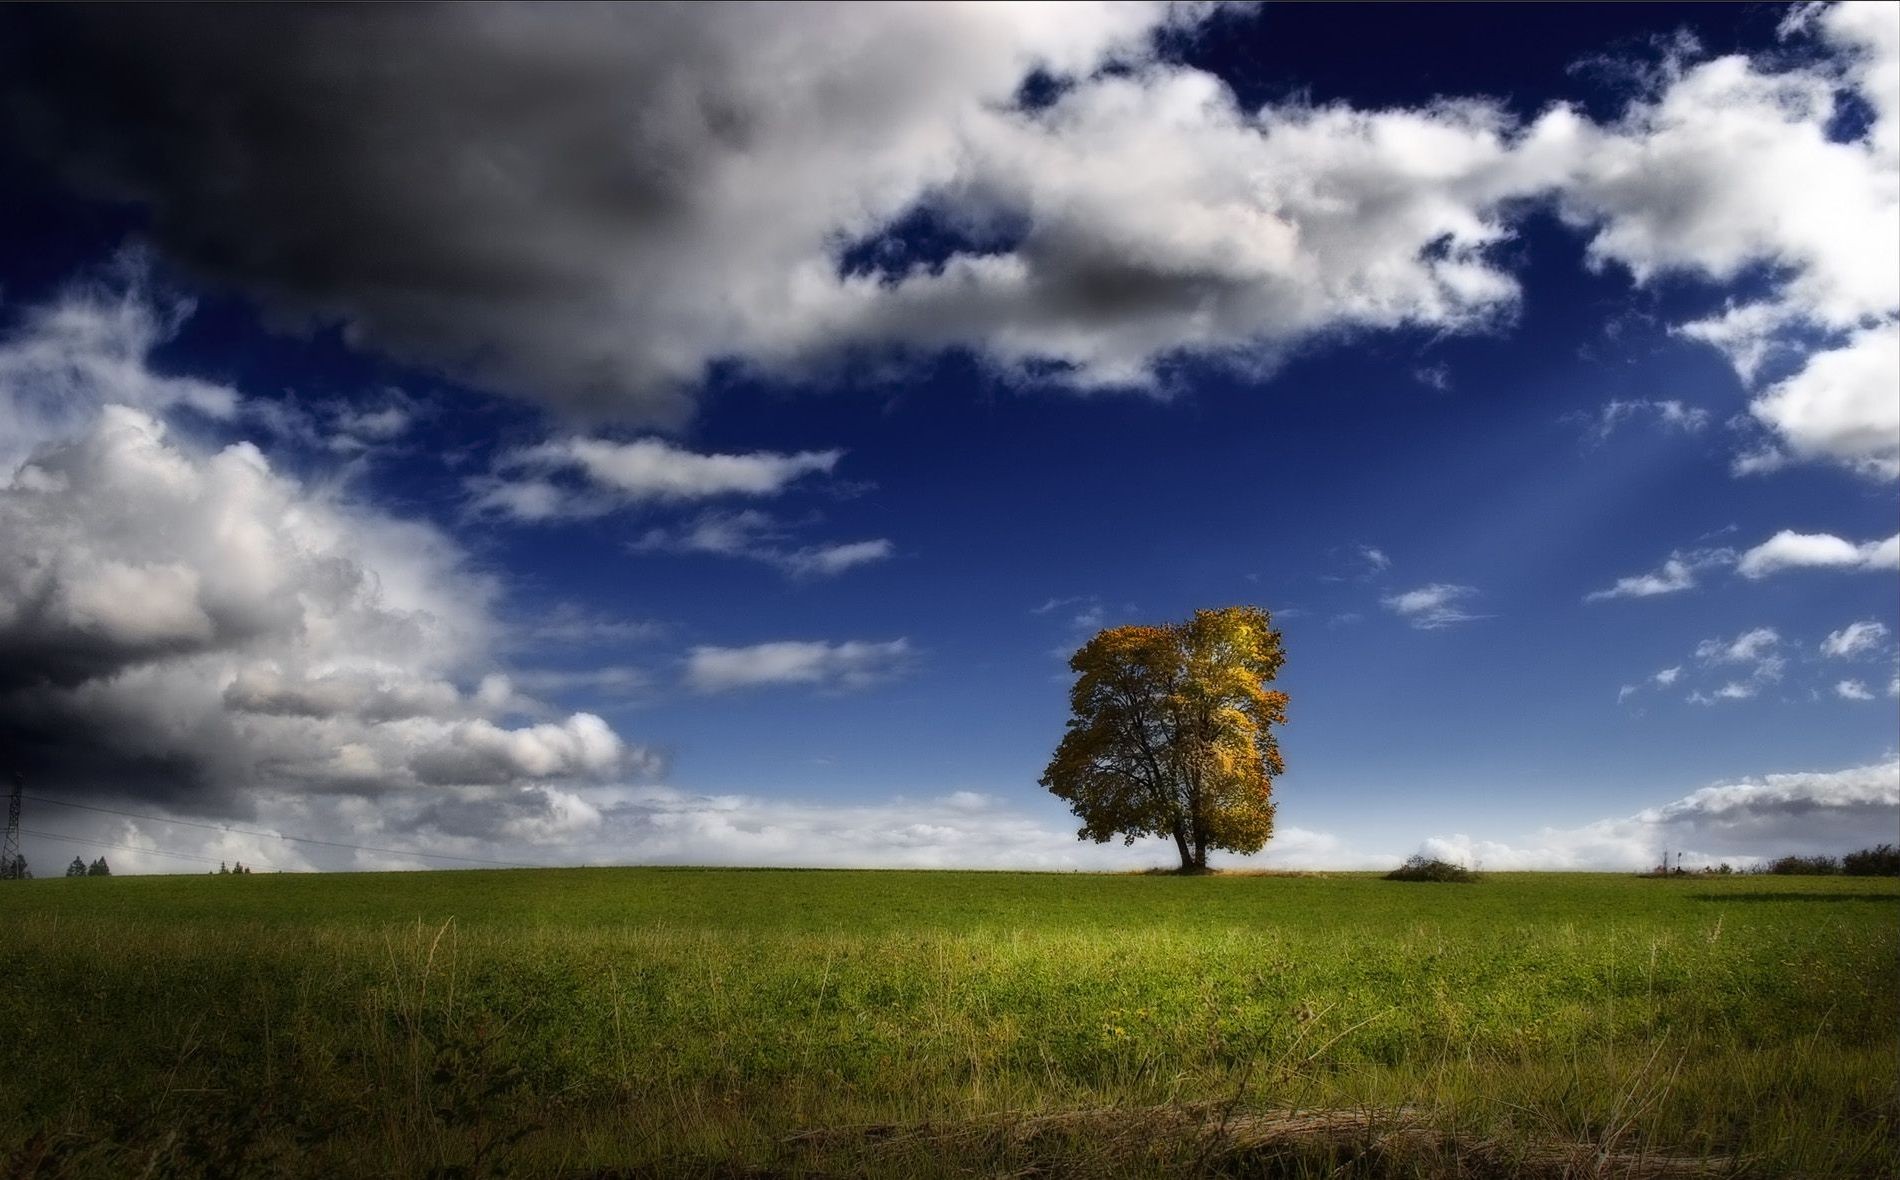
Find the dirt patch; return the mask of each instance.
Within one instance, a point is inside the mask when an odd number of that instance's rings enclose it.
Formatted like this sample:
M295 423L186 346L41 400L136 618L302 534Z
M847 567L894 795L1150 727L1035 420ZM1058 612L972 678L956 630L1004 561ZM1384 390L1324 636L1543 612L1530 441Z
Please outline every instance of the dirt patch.
M1554 1180L1619 1177L1631 1180L1701 1180L1742 1175L1742 1160L1539 1138L1490 1138L1452 1134L1430 1124L1423 1112L1409 1109L1233 1111L1212 1104L1138 1109L1090 1109L1031 1114L1001 1114L960 1123L876 1124L813 1129L787 1138L784 1147L826 1168L843 1164L852 1172L910 1171L924 1161L934 1161L940 1174L1254 1176L1338 1175L1342 1176L1527 1177Z

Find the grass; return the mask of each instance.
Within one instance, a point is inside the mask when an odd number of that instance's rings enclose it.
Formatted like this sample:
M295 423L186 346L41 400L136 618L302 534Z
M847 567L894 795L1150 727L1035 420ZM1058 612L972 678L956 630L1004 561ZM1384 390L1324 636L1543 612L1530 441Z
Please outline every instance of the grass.
M1419 889L1363 875L1260 877L620 869L47 880L5 885L7 971L0 975L0 1175L550 1176L883 1174L1238 1175L1668 1174L1670 1166L1765 1175L1885 1176L1899 1173L1900 882L1870 878L1639 879L1600 875L1493 874L1473 889Z

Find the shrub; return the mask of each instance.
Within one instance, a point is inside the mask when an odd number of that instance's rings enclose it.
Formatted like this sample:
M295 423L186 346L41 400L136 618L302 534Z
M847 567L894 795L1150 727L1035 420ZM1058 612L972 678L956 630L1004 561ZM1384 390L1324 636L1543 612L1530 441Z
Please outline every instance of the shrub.
M1892 844L1882 844L1876 847L1862 850L1849 854L1843 858L1843 870L1847 875L1866 876L1900 876L1900 849Z
M1479 879L1476 873L1461 865L1435 858L1428 858L1421 854L1415 854L1400 867L1386 874L1384 879L1404 881L1472 883Z
M1782 857L1770 863L1767 867L1768 873L1782 875L1834 875L1841 872L1841 863L1834 857L1822 855L1806 857L1789 855Z

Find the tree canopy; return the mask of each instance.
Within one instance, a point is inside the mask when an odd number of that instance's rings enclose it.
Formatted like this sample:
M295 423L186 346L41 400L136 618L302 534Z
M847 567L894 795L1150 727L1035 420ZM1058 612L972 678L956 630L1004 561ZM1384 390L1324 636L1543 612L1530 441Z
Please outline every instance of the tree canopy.
M1284 663L1281 639L1263 608L1239 606L1197 612L1186 622L1161 626L1125 626L1098 631L1069 661L1077 677L1070 693L1071 719L1041 781L1085 822L1077 835L1100 843L1121 835L1128 844L1150 835L1174 840L1184 870L1205 869L1210 849L1249 853L1261 849L1273 833L1272 780L1285 770L1271 726L1284 723L1287 694L1266 688Z

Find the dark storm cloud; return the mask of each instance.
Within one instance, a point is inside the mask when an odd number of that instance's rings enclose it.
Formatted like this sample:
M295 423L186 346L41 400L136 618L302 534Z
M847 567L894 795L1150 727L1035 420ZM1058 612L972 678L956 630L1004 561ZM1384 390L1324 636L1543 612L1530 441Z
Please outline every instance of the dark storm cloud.
M971 104L1004 99L1029 68L1090 66L1107 46L1145 32L1159 8L982 14L901 7L786 9L712 6L288 5L235 8L121 8L9 14L7 116L14 136L86 190L148 206L159 243L200 272L257 294L280 316L342 322L361 343L485 386L638 418L676 419L687 410L681 386L724 350L748 345L769 305L786 302L800 265L826 262L830 238L868 229L909 202L942 164L948 123Z
M1900 468L1892 320L1900 310L1893 169L1900 154L1899 40L1878 5L1802 9L1783 31L1824 51L1792 69L1742 57L1668 61L1610 124L1558 105L1527 121L1482 95L1393 110L1283 103L1246 109L1222 79L1158 55L1155 31L1200 23L1216 8L1192 5L482 5L17 8L5 12L4 104L11 135L84 189L146 206L160 246L201 273L254 294L280 321L340 323L360 346L587 415L680 424L709 365L731 360L780 377L812 377L844 359L969 348L1000 374L1081 388L1156 388L1173 359L1193 354L1258 369L1313 338L1408 326L1455 333L1512 316L1521 292L1499 255L1526 209L1553 206L1587 238L1588 264L1621 266L1640 285L1683 274L1725 285L1762 267L1778 276L1771 289L1681 330L1727 352L1756 393L1750 471L1815 458L1890 480ZM1769 388L1756 382L1759 359L1818 333L1831 341L1801 372ZM1837 95L1853 92L1873 116L1858 139L1833 134ZM1057 81L1047 102L1019 101L1031 74Z

